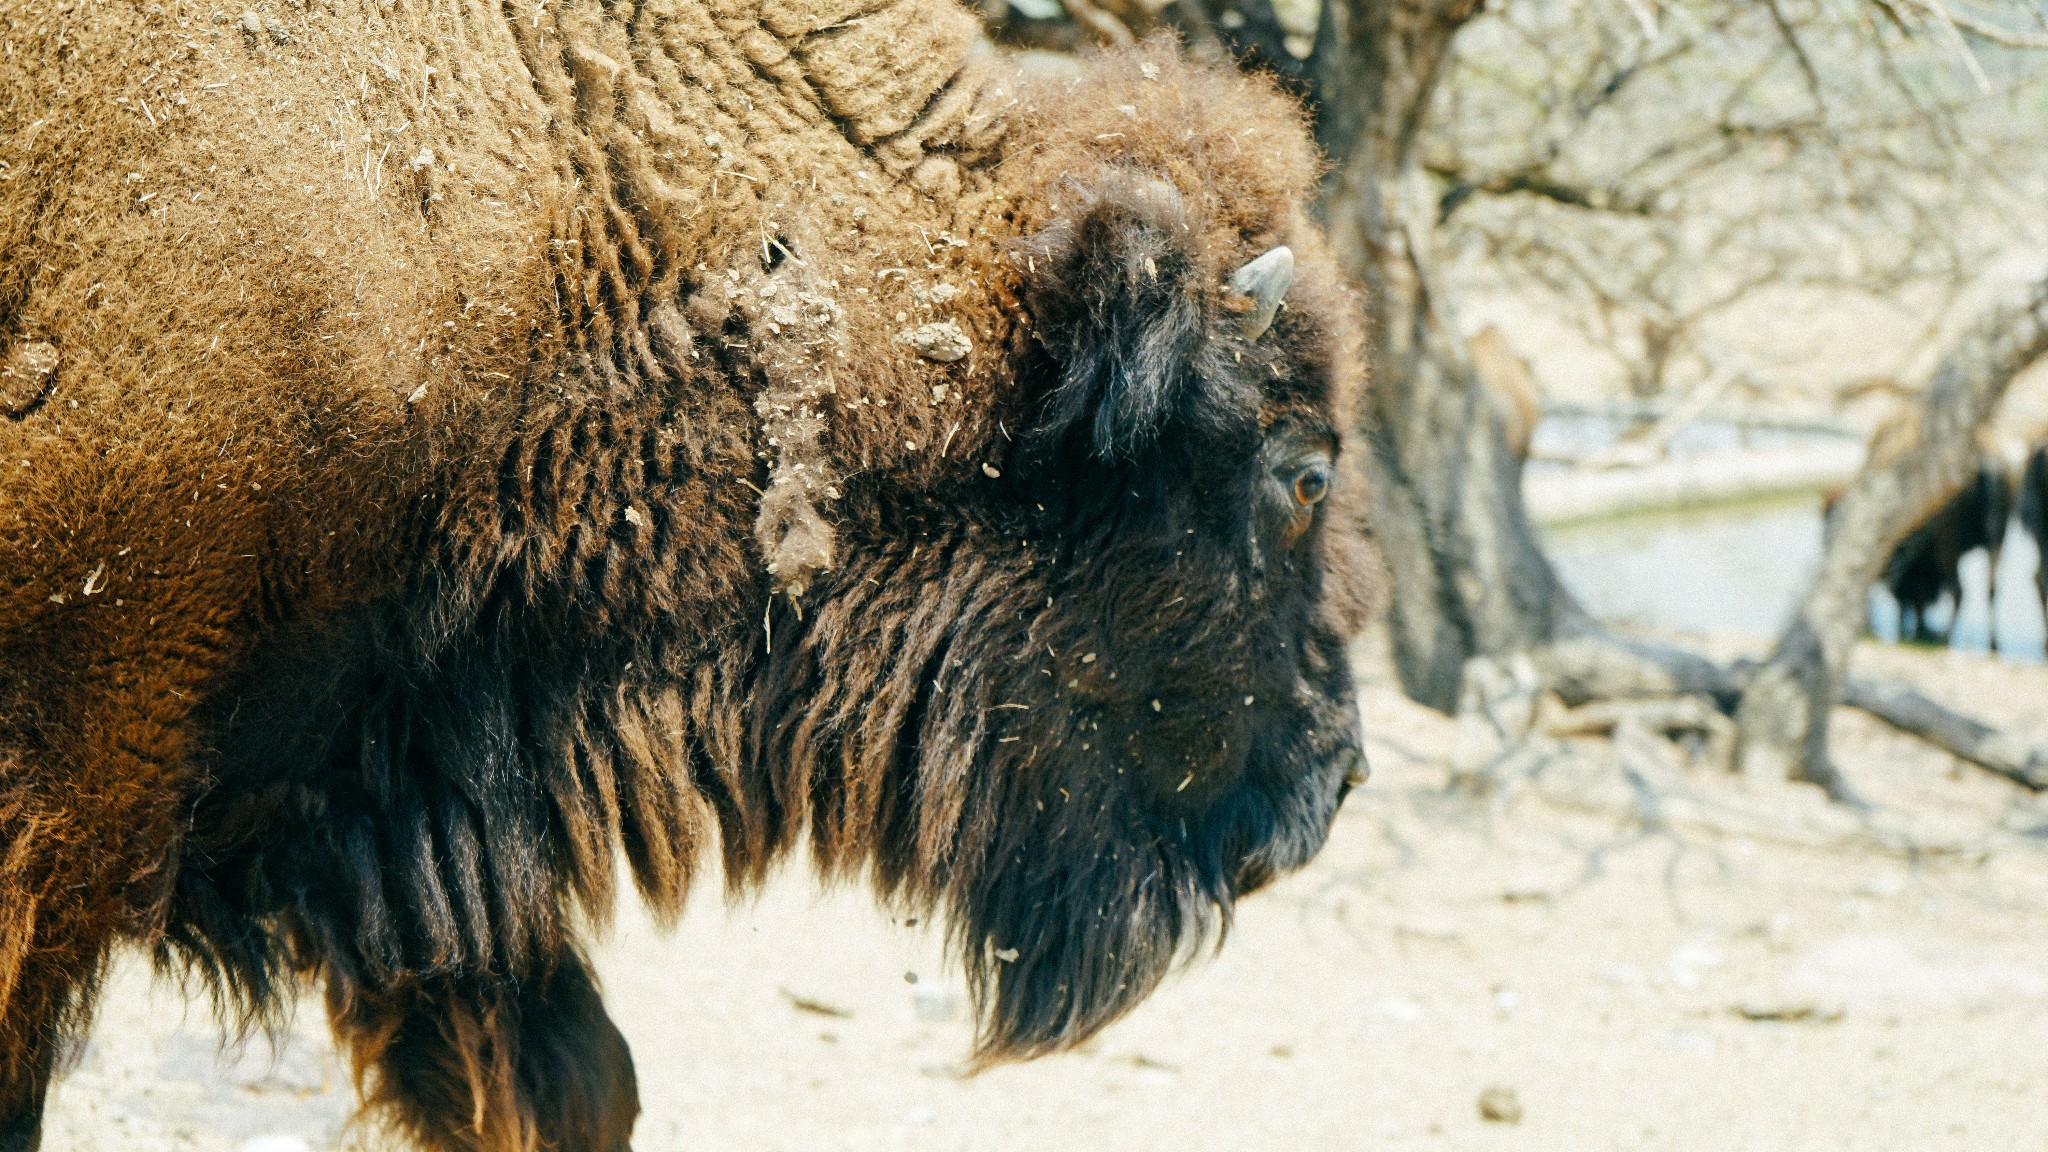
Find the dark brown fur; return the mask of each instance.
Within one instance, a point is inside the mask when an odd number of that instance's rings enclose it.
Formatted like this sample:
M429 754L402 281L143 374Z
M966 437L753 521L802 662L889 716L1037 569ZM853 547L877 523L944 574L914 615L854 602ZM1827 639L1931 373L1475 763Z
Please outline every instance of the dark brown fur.
M982 1059L1022 1058L1074 1044L1121 1014L1226 926L1233 900L1314 853L1359 758L1343 644L1366 608L1364 492L1341 460L1329 500L1297 508L1287 485L1336 451L1361 387L1351 306L1302 210L1316 167L1296 110L1259 81L1181 65L1164 46L1102 60L1079 80L1025 82L975 44L972 18L943 0L649 0L627 12L585 3L318 0L255 34L188 8L5 0L0 29L0 363L11 366L0 424L0 1152L34 1148L49 1077L85 1023L110 947L129 939L203 975L244 1020L262 1020L300 979L319 979L372 1105L428 1149L623 1149L637 1108L630 1062L581 957L577 924L611 909L616 852L657 914L676 916L705 852L744 890L803 839L827 878L868 880L894 906L943 913L979 1008ZM1301 261L1285 310L1259 340L1240 337L1230 271L1280 242ZM909 334L943 321L972 342L957 361L920 356Z
M2044 618L2048 620L2048 444L2036 443L2029 447L2017 486L2015 514L2022 529L2032 537L2043 560L2037 565L2034 577L2038 599Z

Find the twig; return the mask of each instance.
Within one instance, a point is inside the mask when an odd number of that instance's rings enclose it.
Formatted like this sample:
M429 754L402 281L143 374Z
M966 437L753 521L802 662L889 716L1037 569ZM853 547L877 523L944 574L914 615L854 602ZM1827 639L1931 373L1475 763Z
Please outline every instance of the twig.
M1127 26L1114 15L1091 0L1065 0L1064 6L1069 16L1103 43L1118 47L1128 47L1136 43L1136 38Z
M1625 436L1610 447L1579 462L1580 467L1595 470L1642 466L1664 457L1672 439L1699 418L1709 406L1719 400L1736 378L1736 373L1728 368L1713 372L1697 389L1671 408L1650 427L1639 435Z
M1827 112L1827 106L1818 72L1799 37L1791 21L1784 12L1778 0L1768 0L1768 7L1778 31L1799 67L1805 80L1809 93L1817 108L1824 116Z
M2048 36L2035 35L2015 30L1984 20L1964 11L1945 9L1944 5L1919 0L1918 6L1929 8L1937 13L1937 19L1980 38L2005 47L2035 50L2048 50ZM1888 15L1893 15L1889 4L1880 4Z
M1976 83L1981 93L1988 94L1992 91L1991 83L1975 53L1961 35L1955 18L1942 0L1921 0L1922 6L1931 13L1953 47L1957 51Z
M1645 40L1654 41L1658 36L1657 14L1651 0L1624 0L1625 5L1637 22Z

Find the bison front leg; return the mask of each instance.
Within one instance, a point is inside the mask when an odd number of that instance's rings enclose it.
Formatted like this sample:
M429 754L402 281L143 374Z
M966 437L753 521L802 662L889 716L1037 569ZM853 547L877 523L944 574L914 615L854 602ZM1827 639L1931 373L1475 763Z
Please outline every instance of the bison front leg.
M16 974L7 998L4 1021L0 1021L0 1091L0 1152L34 1152L40 1145L43 1113L47 1094L68 1030L63 1024L79 996L78 982L60 966L30 960ZM16 949L17 941L7 940L4 947Z
M95 918L88 909L62 906L45 887L21 884L0 868L0 1152L32 1152L38 1147L47 1092L65 1052L71 1048L87 1018L116 928L105 917ZM9 846L19 852L26 837L17 835Z
M94 778L62 777L50 788L53 771L36 780L0 747L0 1152L33 1152L40 1144L44 1108L50 1084L87 1025L111 945L150 920L150 907L175 865L174 837L164 829L162 798L145 788L94 790ZM129 764L110 758L116 781L138 778ZM64 803L46 798L52 791L64 794Z
M425 1149L440 1152L627 1152L639 1108L636 1081L627 1045L605 1011L585 961L572 953L559 958L550 970L522 979L460 977L401 981L381 989L329 988L330 1011L337 1036L349 1045L368 1086L368 1106L382 1111Z
M0 1152L34 1152L40 1146L47 1093L67 1055L74 1050L91 1007L108 950L107 939L81 939L74 933L43 930L0 943L11 952L29 951L12 973L0 972L0 981L12 977L11 986L4 988L4 1017L0 1017ZM9 905L0 914L10 918L9 930L18 925L21 908ZM11 955L3 963L18 959Z

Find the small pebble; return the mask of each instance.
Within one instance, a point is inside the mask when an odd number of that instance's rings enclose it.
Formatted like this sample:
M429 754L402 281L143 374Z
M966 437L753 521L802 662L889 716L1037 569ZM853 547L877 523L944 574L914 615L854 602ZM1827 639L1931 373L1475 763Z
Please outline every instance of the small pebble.
M1480 1116L1486 1122L1512 1125L1519 1124L1523 1117L1524 1111L1513 1088L1502 1085L1491 1085L1480 1092L1477 1099L1477 1105Z

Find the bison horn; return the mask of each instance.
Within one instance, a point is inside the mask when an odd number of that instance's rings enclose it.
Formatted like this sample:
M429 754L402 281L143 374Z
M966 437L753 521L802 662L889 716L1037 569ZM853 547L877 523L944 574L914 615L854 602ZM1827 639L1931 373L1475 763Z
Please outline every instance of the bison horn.
M1233 293L1248 300L1250 305L1240 318L1244 338L1254 341L1269 328L1291 284L1294 273L1294 256L1289 247L1282 245L1270 250L1239 268L1230 278L1229 287Z

